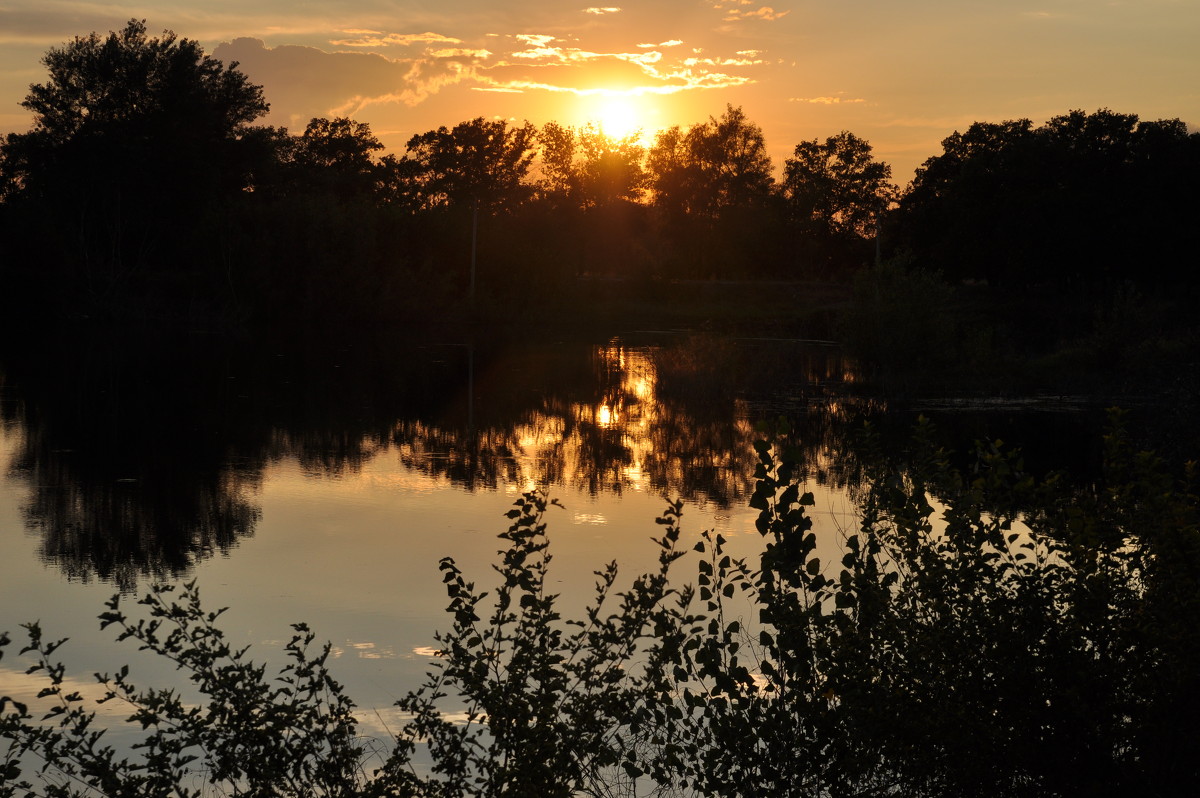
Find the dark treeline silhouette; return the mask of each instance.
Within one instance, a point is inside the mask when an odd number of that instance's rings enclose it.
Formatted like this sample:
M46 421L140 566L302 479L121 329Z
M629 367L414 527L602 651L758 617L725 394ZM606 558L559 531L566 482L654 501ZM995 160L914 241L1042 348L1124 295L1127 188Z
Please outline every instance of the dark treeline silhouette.
M403 155L386 155L368 125L347 119L313 119L301 134L253 124L270 108L262 92L239 71L204 54L196 42L167 33L156 38L136 19L119 32L76 38L44 56L49 80L33 86L23 105L35 118L29 133L9 134L0 147L0 239L5 251L3 280L22 306L71 314L172 317L216 322L241 318L395 317L428 310L432 299L455 303L465 297L475 240L480 295L494 302L524 295L561 296L580 274L622 277L792 277L799 273L830 274L868 262L875 215L893 194L887 165L872 162L869 145L847 133L799 147L783 182L776 185L761 129L736 108L700 124L661 131L651 146L550 122L541 128L479 118L412 136Z
M254 124L269 108L261 90L236 69L210 58L190 39L148 36L144 22L132 21L120 32L79 38L47 53L48 81L33 86L23 105L35 115L33 128L0 142L0 272L8 315L168 320L209 329L358 323L375 326L476 314L503 319L554 317L578 321L642 303L636 312L653 319L689 303L679 281L826 281L859 284L853 302L781 299L771 309L743 308L732 291L694 318L771 313L805 335L845 339L873 375L904 366L899 385L965 370L975 375L1038 353L1069 349L1067 357L1023 377L1028 384L1058 373L1121 374L1121 390L1140 384L1193 346L1189 307L1197 286L1189 233L1199 211L1200 137L1178 120L1141 121L1129 113L1071 111L1037 128L1028 120L976 124L949 136L903 191L892 184L891 166L875 159L869 143L848 131L799 143L776 176L761 128L733 106L701 123L658 131L652 142L549 122L541 127L477 118L411 136L403 153L388 154L367 124L344 118L315 118L299 133ZM812 322L814 308L843 320Z
M1035 128L1029 119L974 124L942 141L944 152L925 161L902 198L894 221L895 235L923 266L954 278L970 278L1019 289L1037 285L1095 293L1109 292L1116 283L1132 282L1145 289L1193 292L1197 285L1191 227L1200 207L1194 187L1200 176L1200 134L1190 133L1180 120L1139 121L1137 116L1103 109L1092 114L1074 110Z

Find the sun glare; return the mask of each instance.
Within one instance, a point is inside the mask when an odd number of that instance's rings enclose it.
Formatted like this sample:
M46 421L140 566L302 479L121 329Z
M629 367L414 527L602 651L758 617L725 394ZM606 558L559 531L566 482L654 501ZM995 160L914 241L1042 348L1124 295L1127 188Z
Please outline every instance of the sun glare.
M603 97L595 106L595 120L601 129L607 136L619 139L635 134L642 126L638 113L631 98L619 96Z
M576 112L577 125L594 125L611 139L622 139L632 136L637 136L639 143L647 143L660 127L658 111L641 95L611 92L580 97Z

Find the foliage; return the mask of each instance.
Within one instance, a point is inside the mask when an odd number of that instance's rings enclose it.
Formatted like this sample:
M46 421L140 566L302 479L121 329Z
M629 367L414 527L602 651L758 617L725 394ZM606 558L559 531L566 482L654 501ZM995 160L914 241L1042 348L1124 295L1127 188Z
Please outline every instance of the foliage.
M176 664L202 699L194 704L173 688L141 688L132 681L127 667L95 677L105 692L101 702L118 701L130 707L128 722L143 729L134 759L105 744L104 729L95 729L95 715L79 692L65 689L65 667L52 657L65 640L45 641L38 623L25 624L28 640L21 653L31 653L35 662L26 672L44 674L48 685L38 694L50 707L38 717L24 704L0 697L0 735L11 744L0 763L0 796L33 795L74 796L107 795L200 797L215 789L246 796L341 795L358 777L365 750L355 734L352 706L326 668L330 645L312 652L313 633L300 623L285 650L291 661L272 677L247 657L247 649L232 649L216 622L223 611L204 612L194 583L187 583L176 597L173 585L156 585L140 601L148 618L131 619L115 596L100 617L102 629L114 624L120 631L117 640L134 639L141 647Z
M974 278L1014 287L1042 284L1092 291L1129 278L1154 289L1179 282L1173 264L1189 258L1192 248L1185 221L1196 215L1196 198L1188 189L1200 169L1200 134L1190 133L1179 119L1140 121L1137 116L1102 109L1090 114L1077 110L1053 118L1038 128L1027 119L973 124L963 133L956 132L942 142L943 153L924 161L901 201L897 235L926 266L956 277ZM1185 285L1195 286L1188 274Z
M646 178L643 168L645 151L637 142L636 134L621 138L609 137L593 124L577 129L549 122L538 132L541 176L537 184L539 196L559 206L582 208L606 207L620 201L629 202L640 200L646 186Z
M815 139L797 144L792 158L785 162L783 188L790 209L800 223L814 226L826 236L852 235L867 237L874 235L880 214L891 202L894 189L890 184L891 170L887 163L873 161L870 144L846 130L821 142Z
M508 514L514 523L501 538L509 542L496 569L501 580L489 611L483 609L486 594L469 582L450 559L440 565L451 601L452 630L438 636L442 658L424 686L397 704L413 718L400 735L403 740L426 740L433 763L431 774L414 780L416 795L463 796L604 794L624 780L618 765L635 774L638 721L671 685L661 680L659 667L672 641L660 636L674 627L678 612L667 599L676 593L668 584L669 567L683 554L677 552L679 505L671 505L662 519L658 572L638 577L627 592L613 595L618 568L613 562L597 574L596 595L583 618L563 623L546 583L549 561L543 516L549 503L540 495L528 494ZM438 706L447 696L465 710L466 724L452 721ZM385 768L397 772L408 765L405 750ZM678 604L687 605L689 591L679 593Z
M748 120L741 108L728 107L723 115L693 126L684 133L678 126L659 132L649 154L648 163L655 203L671 214L688 213L716 219L723 209L762 204L769 195L773 182L771 165L761 128Z
M653 206L658 213L662 237L671 251L675 270L706 277L741 277L770 270L780 259L774 250L783 238L781 228L773 223L779 218L770 160L761 128L748 119L741 108L728 107L723 115L683 130L677 126L661 131L647 154L647 170Z
M32 86L22 105L35 116L30 132L9 134L2 146L7 190L29 200L39 199L61 214L60 203L98 214L124 212L110 224L133 225L137 212L148 213L163 202L175 207L207 192L239 191L244 185L247 166L237 142L252 121L269 110L260 87L250 83L234 64L227 66L205 54L198 43L167 31L159 38L148 37L144 21L132 20L121 30L102 37L94 33L48 51L43 60L50 79Z
M445 205L481 205L488 208L498 208L518 204L524 192L522 183L534 158L534 127L528 123L511 127L503 120L486 120L481 117L448 128L444 127L411 137L407 145L406 159L412 161L422 207L435 207Z
M860 242L877 236L882 215L894 200L896 189L890 184L891 170L888 164L873 160L870 144L846 130L821 142L816 139L796 145L793 156L785 161L781 190L786 201L791 223L799 234L797 239L808 259L826 262L836 273L861 264L867 251Z
M301 135L295 139L286 159L297 173L294 181L301 190L315 191L318 195L346 199L356 198L370 200L377 190L381 169L373 156L385 147L375 136L367 123L357 122L348 118L340 117L335 119L315 118L310 121Z
M448 558L442 564L453 628L438 636L442 656L425 685L397 703L409 718L389 754L372 773L366 772L374 751L355 734L354 707L325 667L331 647L310 654L313 634L301 623L285 651L292 660L275 678L227 643L216 622L223 611L204 613L195 584L187 583L177 599L171 585L157 585L138 603L147 607L149 619L130 619L115 596L100 617L102 628L116 624L120 640L131 639L182 669L206 703L193 704L171 689L138 689L124 667L113 676L97 674L106 701L121 700L132 709L128 721L143 727L138 758L121 757L94 728L96 716L79 693L64 692L65 667L51 658L64 640L46 643L36 622L25 626L30 641L19 653L32 653L36 661L27 673L45 673L49 684L38 696L51 706L40 718L9 697L0 698L0 736L10 744L0 763L0 796L43 794L80 797L94 794L200 796L215 790L235 795L549 795L605 794L634 771L636 734L630 721L643 715L670 686L660 677L668 643L658 636L679 615L667 598L686 606L691 591L676 592L668 583L669 568L682 554L676 550L680 504L671 505L663 518L658 571L637 578L627 592L615 593L616 563L597 573L596 595L583 620L562 623L546 584L549 557L543 517L549 502L529 493L510 512L493 609L481 616L485 597ZM441 709L448 695L467 709L465 725ZM417 747L427 750L433 766L423 769L412 760ZM2 636L0 658L11 640Z
M595 598L579 621L563 620L547 583L546 499L529 493L511 510L494 596L477 588L449 559L442 562L452 626L438 637L442 654L424 686L398 702L409 718L388 755L368 774L369 750L355 736L352 710L302 625L287 650L292 661L275 680L228 645L189 584L176 599L162 586L145 597L149 620L129 620L115 598L101 620L184 669L205 701L190 705L175 691L136 688L125 669L99 680L145 730L141 758L130 762L104 746L81 696L64 693L64 671L36 624L27 625L35 672L47 675L50 711L40 718L7 697L1 701L6 794L85 795L88 785L107 794L197 795L183 786L194 775L236 795L607 795L612 794L1014 796L1178 794L1200 777L1200 641L1191 619L1200 607L1200 528L1194 467L1178 482L1152 454L1134 450L1117 420L1107 439L1108 469L1104 483L1077 491L1056 474L1038 480L1026 473L1019 453L983 443L965 469L953 465L926 422L916 428L909 468L864 454L867 484L859 499L859 521L835 540L819 540L785 426L758 444L754 506L764 545L757 561L734 559L720 535L701 536L694 587L672 589L670 571L680 556L679 503L661 517L659 568L615 595L616 564L599 571ZM859 447L868 454L879 442L867 427Z
M21 106L34 113L34 132L60 146L82 137L109 135L137 124L153 124L158 130L142 130L142 134L165 133L166 125L175 124L187 128L182 135L225 137L235 133L268 110L260 88L250 83L243 74L204 54L195 40L179 39L169 30L160 38L148 38L144 21L131 20L124 29L102 38L95 33L79 38L60 48L52 48L42 60L51 75L47 83L33 85Z

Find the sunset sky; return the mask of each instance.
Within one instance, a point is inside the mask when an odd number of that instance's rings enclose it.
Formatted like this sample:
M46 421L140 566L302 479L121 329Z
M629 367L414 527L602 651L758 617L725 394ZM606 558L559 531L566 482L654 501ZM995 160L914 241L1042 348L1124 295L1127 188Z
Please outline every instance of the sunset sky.
M227 61L237 60L251 79L263 85L273 110L265 122L300 131L313 116L345 115L368 123L389 148L401 151L410 135L479 116L579 125L594 118L618 133L633 125L649 130L719 116L729 102L762 127L777 165L802 140L828 137L845 128L870 141L902 186L949 133L975 122L1027 117L1038 123L1067 110L1108 108L1150 119L1178 117L1200 130L1200 1L1196 0L911 0L767 0L660 0L591 7L554 0L321 0L132 0L122 3L76 0L0 0L0 132L25 130L31 121L19 104L31 84L46 79L41 54L77 35L119 29L131 18L145 18L152 35L169 28Z

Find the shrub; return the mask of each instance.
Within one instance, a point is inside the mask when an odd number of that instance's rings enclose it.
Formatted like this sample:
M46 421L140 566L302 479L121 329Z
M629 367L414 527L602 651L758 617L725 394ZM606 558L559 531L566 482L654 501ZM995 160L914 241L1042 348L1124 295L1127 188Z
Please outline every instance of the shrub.
M312 652L313 634L301 624L287 650L291 662L273 677L223 640L215 614L202 611L195 585L155 587L140 601L149 617L131 620L114 597L100 621L182 668L204 700L188 706L173 689L137 688L125 670L97 677L111 698L128 702L143 734L132 760L107 748L81 695L64 693L64 670L36 623L25 626L36 672L46 675L44 715L0 698L0 735L10 746L0 759L1 795L388 795L443 796L678 794L757 796L884 794L902 796L1178 794L1200 777L1200 635L1192 622L1200 608L1200 532L1194 467L1177 481L1153 454L1135 451L1118 424L1107 437L1108 472L1102 484L1073 488L1058 474L1038 480L1025 473L1019 452L982 444L969 468L955 468L923 423L917 427L912 465L901 468L869 453L879 445L867 428L858 526L841 532L839 562L821 561L797 457L784 430L757 444L755 507L764 544L757 563L730 557L723 537L706 532L696 544L695 586L672 587L671 570L680 558L680 503L671 503L662 518L658 568L616 594L617 565L599 570L595 598L579 620L563 620L547 587L546 498L527 493L510 512L494 597L477 589L449 558L441 563L452 627L438 636L441 655L424 685L398 702L407 719L389 752L379 755L355 734L353 707L327 669L328 646ZM207 787L186 788L198 775Z

